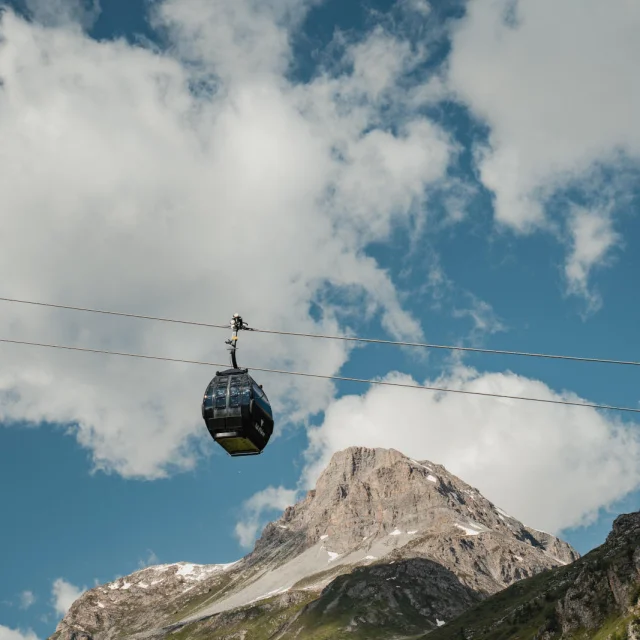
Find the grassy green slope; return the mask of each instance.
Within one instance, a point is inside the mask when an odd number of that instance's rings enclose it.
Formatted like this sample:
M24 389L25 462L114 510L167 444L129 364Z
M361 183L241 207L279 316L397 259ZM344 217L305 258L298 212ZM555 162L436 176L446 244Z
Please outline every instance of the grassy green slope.
M626 638L629 624L640 626L640 610L637 603L640 593L640 513L619 518L620 526L610 535L605 544L568 566L550 570L517 583L485 600L443 627L422 637L429 640L460 640L464 638L478 640L530 640L562 638L600 640Z
M167 629L166 637L184 640L218 640L234 638L245 638L255 640L291 640L295 638L307 640L327 640L344 637L353 640L384 640L394 638L415 638L428 629L437 627L438 613L445 610L447 619L459 614L479 600L480 596L460 583L456 576L436 562L418 558L355 568L353 572L336 577L321 593L295 590L231 611L211 616L205 620Z
M294 618L298 615L305 605L317 597L317 594L297 591L288 593L284 596L275 596L252 605L215 615L203 620L178 627L167 636L173 640L227 640L231 638L244 638L254 640L270 640Z

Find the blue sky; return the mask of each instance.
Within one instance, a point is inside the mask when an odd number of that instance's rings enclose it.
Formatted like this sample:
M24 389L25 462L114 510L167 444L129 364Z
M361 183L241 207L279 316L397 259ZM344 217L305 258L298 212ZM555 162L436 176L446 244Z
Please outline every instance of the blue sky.
M231 0L106 1L29 0L5 4L0 24L0 170L2 296L222 323L236 310L258 328L359 335L638 361L640 202L637 61L639 13L631 4L585 9L575 0L552 6L551 0L457 3L414 0L359 3ZM279 430L262 457L232 460L211 441L201 421L199 402L213 371L206 368L3 345L0 364L0 505L6 524L0 530L0 639L47 638L78 591L157 562L225 563L245 555L263 525L310 487L333 452L351 444L395 447L412 456L440 462L528 525L554 531L584 553L604 540L616 515L640 505L640 426L634 416L420 392L256 374L276 407ZM640 407L636 368L500 356L418 352L381 345L352 349L340 343L242 334L240 363L365 378L382 377L472 390ZM0 337L217 361L225 361L224 333L1 303Z

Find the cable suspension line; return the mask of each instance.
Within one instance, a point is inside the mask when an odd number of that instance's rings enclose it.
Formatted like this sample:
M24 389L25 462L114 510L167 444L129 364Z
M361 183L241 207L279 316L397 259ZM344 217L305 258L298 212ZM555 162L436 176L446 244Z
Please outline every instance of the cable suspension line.
M211 328L229 329L229 323L222 325L200 322L182 320L120 312L80 307L49 303L30 301L0 297L0 301L45 307L109 315L123 317L134 318L195 326Z
M599 404L527 397L435 387L422 385L412 385L404 383L341 376L327 375L247 366L247 368L257 371L322 379L380 385L384 386L399 387L437 392L462 394L486 397L516 400L608 410L636 413L640 413L640 409ZM165 357L71 346L4 339L0 339L0 343L34 346L48 348L92 353L136 358L159 361L220 367L228 366L220 363Z
M629 361L588 357L509 350L504 350L413 342L330 335L292 332L245 327L249 330L260 333L346 341L432 349L450 350L468 352L565 360L584 362L631 366L640 366L640 361ZM0 297L0 301L85 312L149 320L209 328L229 329L229 324L216 324L128 313L64 305L31 301Z

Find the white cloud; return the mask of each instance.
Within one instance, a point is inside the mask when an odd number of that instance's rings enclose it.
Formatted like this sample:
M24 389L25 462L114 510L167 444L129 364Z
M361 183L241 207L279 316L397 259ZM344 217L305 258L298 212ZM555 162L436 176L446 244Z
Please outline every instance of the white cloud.
M255 494L243 503L244 516L236 525L235 530L236 536L243 547L248 548L253 544L260 529L265 524L264 517L268 511L281 511L295 503L298 491L281 487L269 487Z
M12 629L6 626L0 624L0 640L38 640L37 636L32 630L22 631L16 629Z
M428 16L431 12L431 7L430 3L426 0L399 0L399 2L402 2L408 9L420 14L423 16Z
M32 591L26 590L20 594L20 607L23 609L27 609L32 606L36 602L36 598Z
M159 564L159 559L157 555L153 551L149 549L147 557L143 559L139 559L138 563L139 569L143 569L147 567Z
M318 4L318 0L165 0L158 3L155 12L155 25L169 29L173 42L181 56L202 66L204 70L214 74L223 81L251 79L277 86L284 83L283 74L287 71L291 61L290 42L291 31L297 27L312 5Z
M439 223L444 227L459 223L466 219L468 214L467 210L470 204L477 195L478 191L477 187L471 183L456 179L450 179L447 184L447 190L444 195L443 202L446 212L446 217Z
M590 310L596 310L601 304L600 295L589 290L589 276L592 269L596 266L603 264L612 247L619 243L621 239L620 235L614 231L610 212L606 210L590 210L582 208L574 208L569 221L569 230L571 237L571 252L567 257L565 269L569 292L583 297L588 300Z
M593 521L599 508L609 505L640 485L640 425L631 423L626 426L591 409L529 402L376 386L363 396L346 396L332 403L321 426L310 432L309 463L304 474L305 486L311 487L334 452L352 446L394 448L412 457L440 463L526 524L552 532ZM555 393L542 382L510 373L482 373L460 366L438 379L423 383L431 386L548 399L577 399L572 393ZM407 376L393 373L387 379L416 384Z
M89 29L99 17L101 9L99 0L25 0L25 5L32 18L41 23L51 26L73 26L77 25Z
M306 85L287 80L290 35L310 5L301 1L169 0L156 5L155 22L167 29L173 48L164 54L118 42L93 42L77 28L44 28L4 11L0 23L0 138L0 205L4 213L0 255L6 296L218 322L238 310L253 326L331 333L348 331L350 318L377 312L391 335L420 337L420 325L401 308L393 281L365 252L367 243L386 238L394 222L419 212L425 187L443 178L451 150L447 137L430 122L406 109L397 136L389 132L374 96L382 92L380 80L360 71L322 74ZM198 411L203 391L213 372L208 369L3 345L0 378L0 420L72 424L70 431L91 453L95 467L128 476L154 478L195 464L195 440L206 436ZM224 334L11 305L0 316L0 333L3 337L225 362ZM253 334L241 337L240 363L335 374L347 359L350 347ZM261 376L282 421L320 411L334 394L330 382ZM344 56L355 60L368 46L377 53L388 94L411 61L402 45L377 33ZM313 301L321 305L324 316L315 322L308 311ZM337 304L323 296L329 286L343 295ZM211 90L189 93L189 85L197 82Z
M59 578L54 581L52 589L52 604L57 614L64 616L75 601L87 590L86 587L80 588L73 585L62 578Z
M470 335L471 339L475 341L479 338L486 335L506 331L505 326L491 305L485 301L472 294L467 292L466 297L469 302L469 307L455 309L453 312L453 317L467 317L471 319L473 323L473 328Z
M417 64L410 43L399 39L386 32L383 27L378 26L367 37L347 50L347 59L353 66L353 80L370 98L379 99L384 92L395 86L397 79L406 67Z
M467 17L456 26L453 35L453 47L449 62L449 85L453 92L490 126L489 146L477 154L481 181L495 194L495 217L498 222L522 233L549 224L544 200L557 189L589 178L594 163L616 164L625 158L640 159L640 85L637 81L637 61L640 57L640 5L636 2L617 1L612 3L542 0L478 0L467 4Z

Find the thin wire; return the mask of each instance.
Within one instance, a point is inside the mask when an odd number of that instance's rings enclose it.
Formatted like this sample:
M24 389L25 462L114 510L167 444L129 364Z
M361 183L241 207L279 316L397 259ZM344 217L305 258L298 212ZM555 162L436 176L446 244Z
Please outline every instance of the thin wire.
M530 357L597 363L632 366L640 366L640 361L628 361L554 354L468 347L427 343L396 341L355 337L291 332L254 328L249 330L260 333L326 339L347 341L433 349L452 350L481 353ZM229 323L224 325L135 314L39 302L0 297L0 301L62 309L157 321L210 328L229 329Z
M487 397L537 402L552 404L574 406L598 409L640 413L640 409L597 404L516 396L491 393L452 389L385 381L339 376L326 375L266 368L252 367L245 367L256 371L342 381L425 390L437 392L464 394ZM164 357L70 346L22 341L6 339L0 339L0 343L34 346L57 349L121 356L159 361L220 367L229 366L220 363Z
M399 346L418 347L435 349L452 350L493 354L509 355L544 358L622 365L640 366L640 361L624 361L609 359L596 358L529 352L514 351L491 349L421 343L372 339L356 337L337 336L288 332L271 330L252 329L257 332L276 334L350 341L355 341L369 343L386 344Z
M222 325L166 318L119 312L104 310L71 306L56 304L31 301L0 297L0 301L45 307L78 311L117 316L158 321L172 323L213 328L231 329L229 323Z

